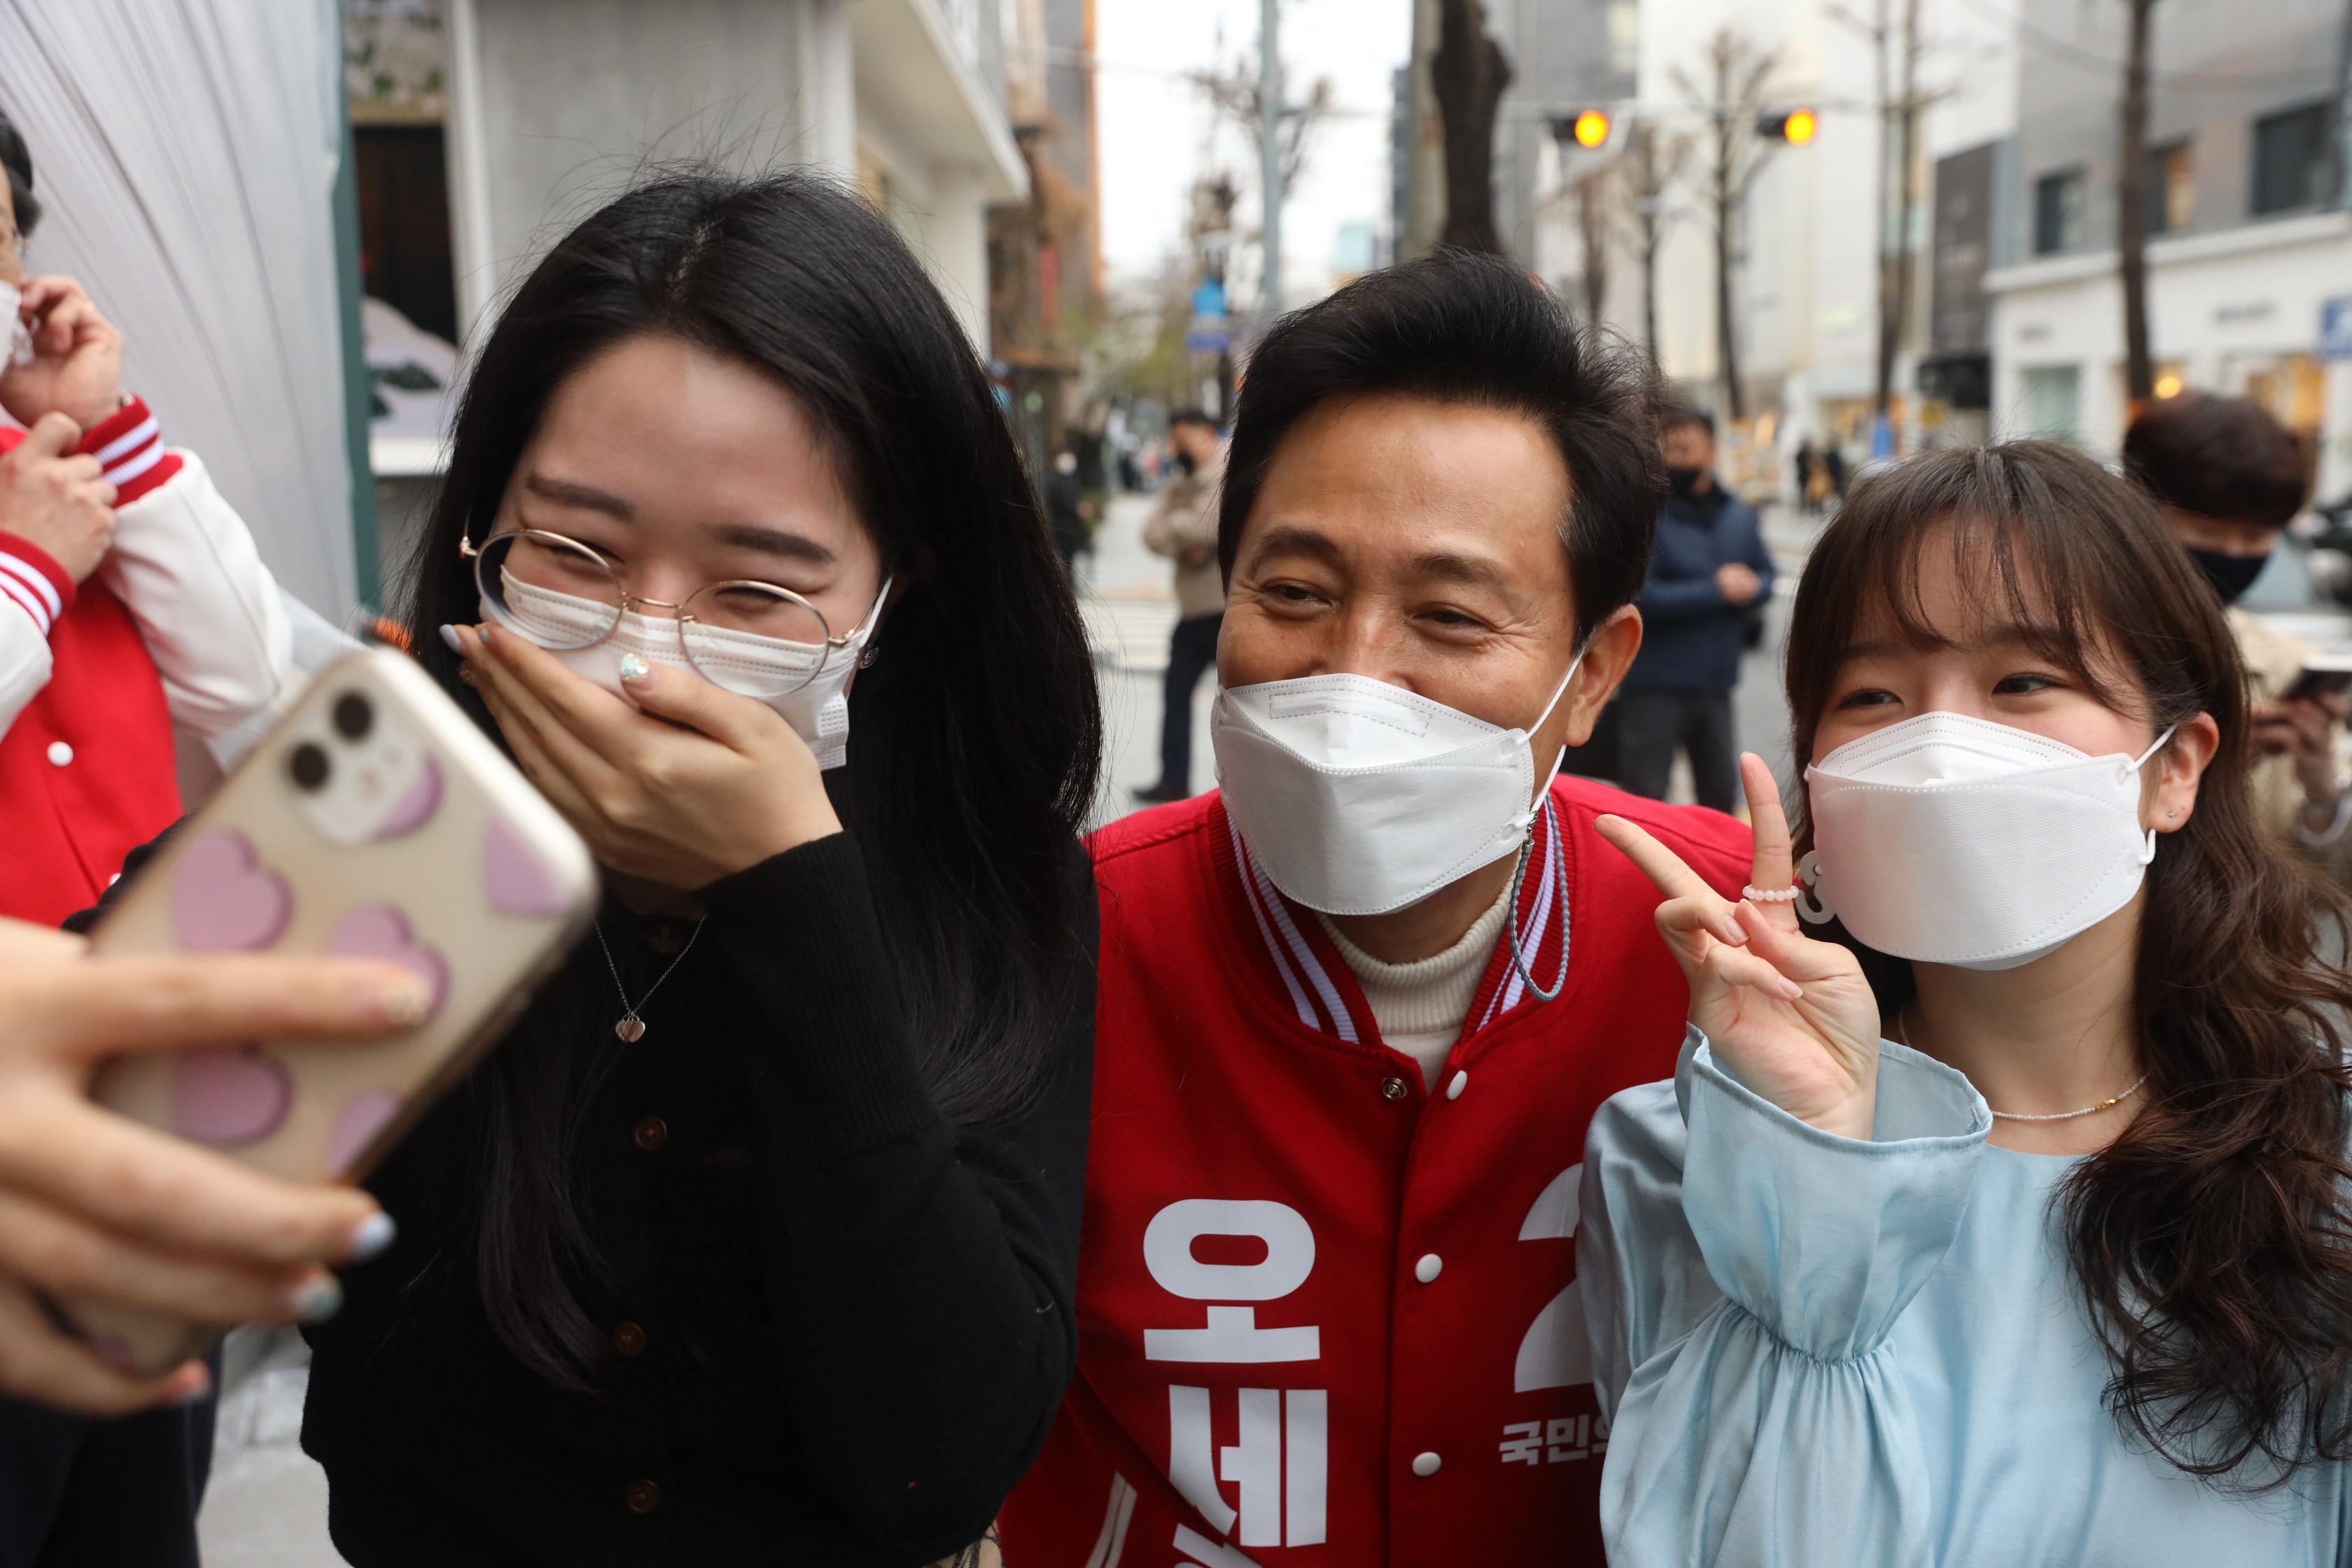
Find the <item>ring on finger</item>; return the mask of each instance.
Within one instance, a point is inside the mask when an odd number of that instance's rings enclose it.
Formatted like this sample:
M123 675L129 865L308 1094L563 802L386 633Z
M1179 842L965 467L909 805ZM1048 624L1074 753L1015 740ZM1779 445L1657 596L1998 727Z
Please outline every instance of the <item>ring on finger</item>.
M1742 896L1748 900L1766 904L1793 902L1801 896L1802 889L1795 886L1775 890L1761 889L1751 884L1744 887Z

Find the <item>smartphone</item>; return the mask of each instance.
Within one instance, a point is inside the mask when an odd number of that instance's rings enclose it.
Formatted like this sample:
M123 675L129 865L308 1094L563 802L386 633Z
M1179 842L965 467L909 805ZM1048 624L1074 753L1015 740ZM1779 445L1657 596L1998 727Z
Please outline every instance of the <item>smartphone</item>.
M100 1066L92 1098L123 1115L215 1148L269 1174L302 1182L359 1180L511 1024L592 917L599 885L593 860L576 834L467 715L407 656L380 648L352 653L323 670L199 814L183 825L90 933L101 952L257 952L341 954L389 960L413 969L435 994L435 1011L415 1028L368 1042L247 1039L166 1053L127 1053ZM103 1302L59 1300L62 1313L111 1361L146 1373L164 1371L206 1346L212 1331Z
M2352 654L2320 654L2304 662L2294 679L2282 695L2282 700L2309 700L2324 694L2341 694L2352 689Z

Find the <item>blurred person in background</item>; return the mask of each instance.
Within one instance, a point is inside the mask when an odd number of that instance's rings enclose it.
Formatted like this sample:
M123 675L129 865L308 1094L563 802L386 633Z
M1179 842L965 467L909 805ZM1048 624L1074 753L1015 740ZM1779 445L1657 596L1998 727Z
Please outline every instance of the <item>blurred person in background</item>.
M2252 739L2259 758L2250 778L2255 809L2266 831L2342 885L2352 883L2352 750L2347 744L2345 696L2316 689L2292 695L2306 659L2318 651L2309 643L2270 626L2237 604L2267 565L2285 527L2305 504L2308 469L2303 447L2266 409L2248 399L2189 392L2147 404L2126 434L2125 468L2158 503L2160 513L2222 601L2252 689Z
M1066 447L1055 455L1045 489L1045 509L1055 548L1075 583L1075 556L1090 549L1095 506L1080 486L1078 456Z
M248 531L193 454L165 447L148 406L121 390L124 340L71 278L26 275L26 245L40 218L29 152L17 128L0 116L0 333L16 331L17 349L0 352L0 405L19 428L0 426L0 705L1 914L51 924L97 900L131 850L181 816L173 726L207 741L247 721L275 701L292 670L291 635L277 588Z
M1216 425L1203 411L1189 407L1170 416L1170 441L1177 471L1162 489L1144 530L1144 543L1155 553L1173 559L1179 619L1171 634L1164 684L1160 780L1132 793L1145 804L1162 804L1190 797L1193 693L1202 675L1213 668L1226 593L1217 560L1217 508L1224 463Z
M1663 433L1670 491L1659 521L1645 583L1637 600L1646 633L1618 701L1618 777L1632 793L1664 800L1677 750L1688 756L1697 804L1732 813L1740 795L1730 693L1738 682L1750 622L1769 600L1775 573L1754 508L1725 489L1713 472L1716 453L1712 416L1685 407L1667 416Z

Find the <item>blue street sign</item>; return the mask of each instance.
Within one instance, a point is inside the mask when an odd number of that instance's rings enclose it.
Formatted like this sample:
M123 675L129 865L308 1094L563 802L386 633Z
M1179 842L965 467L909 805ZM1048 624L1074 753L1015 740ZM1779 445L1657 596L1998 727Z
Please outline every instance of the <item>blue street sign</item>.
M1220 279L1209 279L1198 285L1192 294L1192 313L1196 318L1215 317L1223 318L1228 314L1227 298L1223 284Z
M2340 297L2323 301L2321 313L2320 351L2322 358L2329 360L2352 360L2352 297Z

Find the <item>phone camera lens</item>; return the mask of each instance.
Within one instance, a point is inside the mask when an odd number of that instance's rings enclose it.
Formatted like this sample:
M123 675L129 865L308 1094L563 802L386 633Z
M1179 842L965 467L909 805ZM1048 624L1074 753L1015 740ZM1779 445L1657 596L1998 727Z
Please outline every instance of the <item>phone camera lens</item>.
M373 715L372 704L366 697L357 692L346 692L337 699L332 708L332 720L335 729L347 740L357 741L364 737L372 727Z
M330 758L324 748L312 742L304 742L293 749L289 757L289 771L297 786L307 792L315 792L324 785L331 773Z

